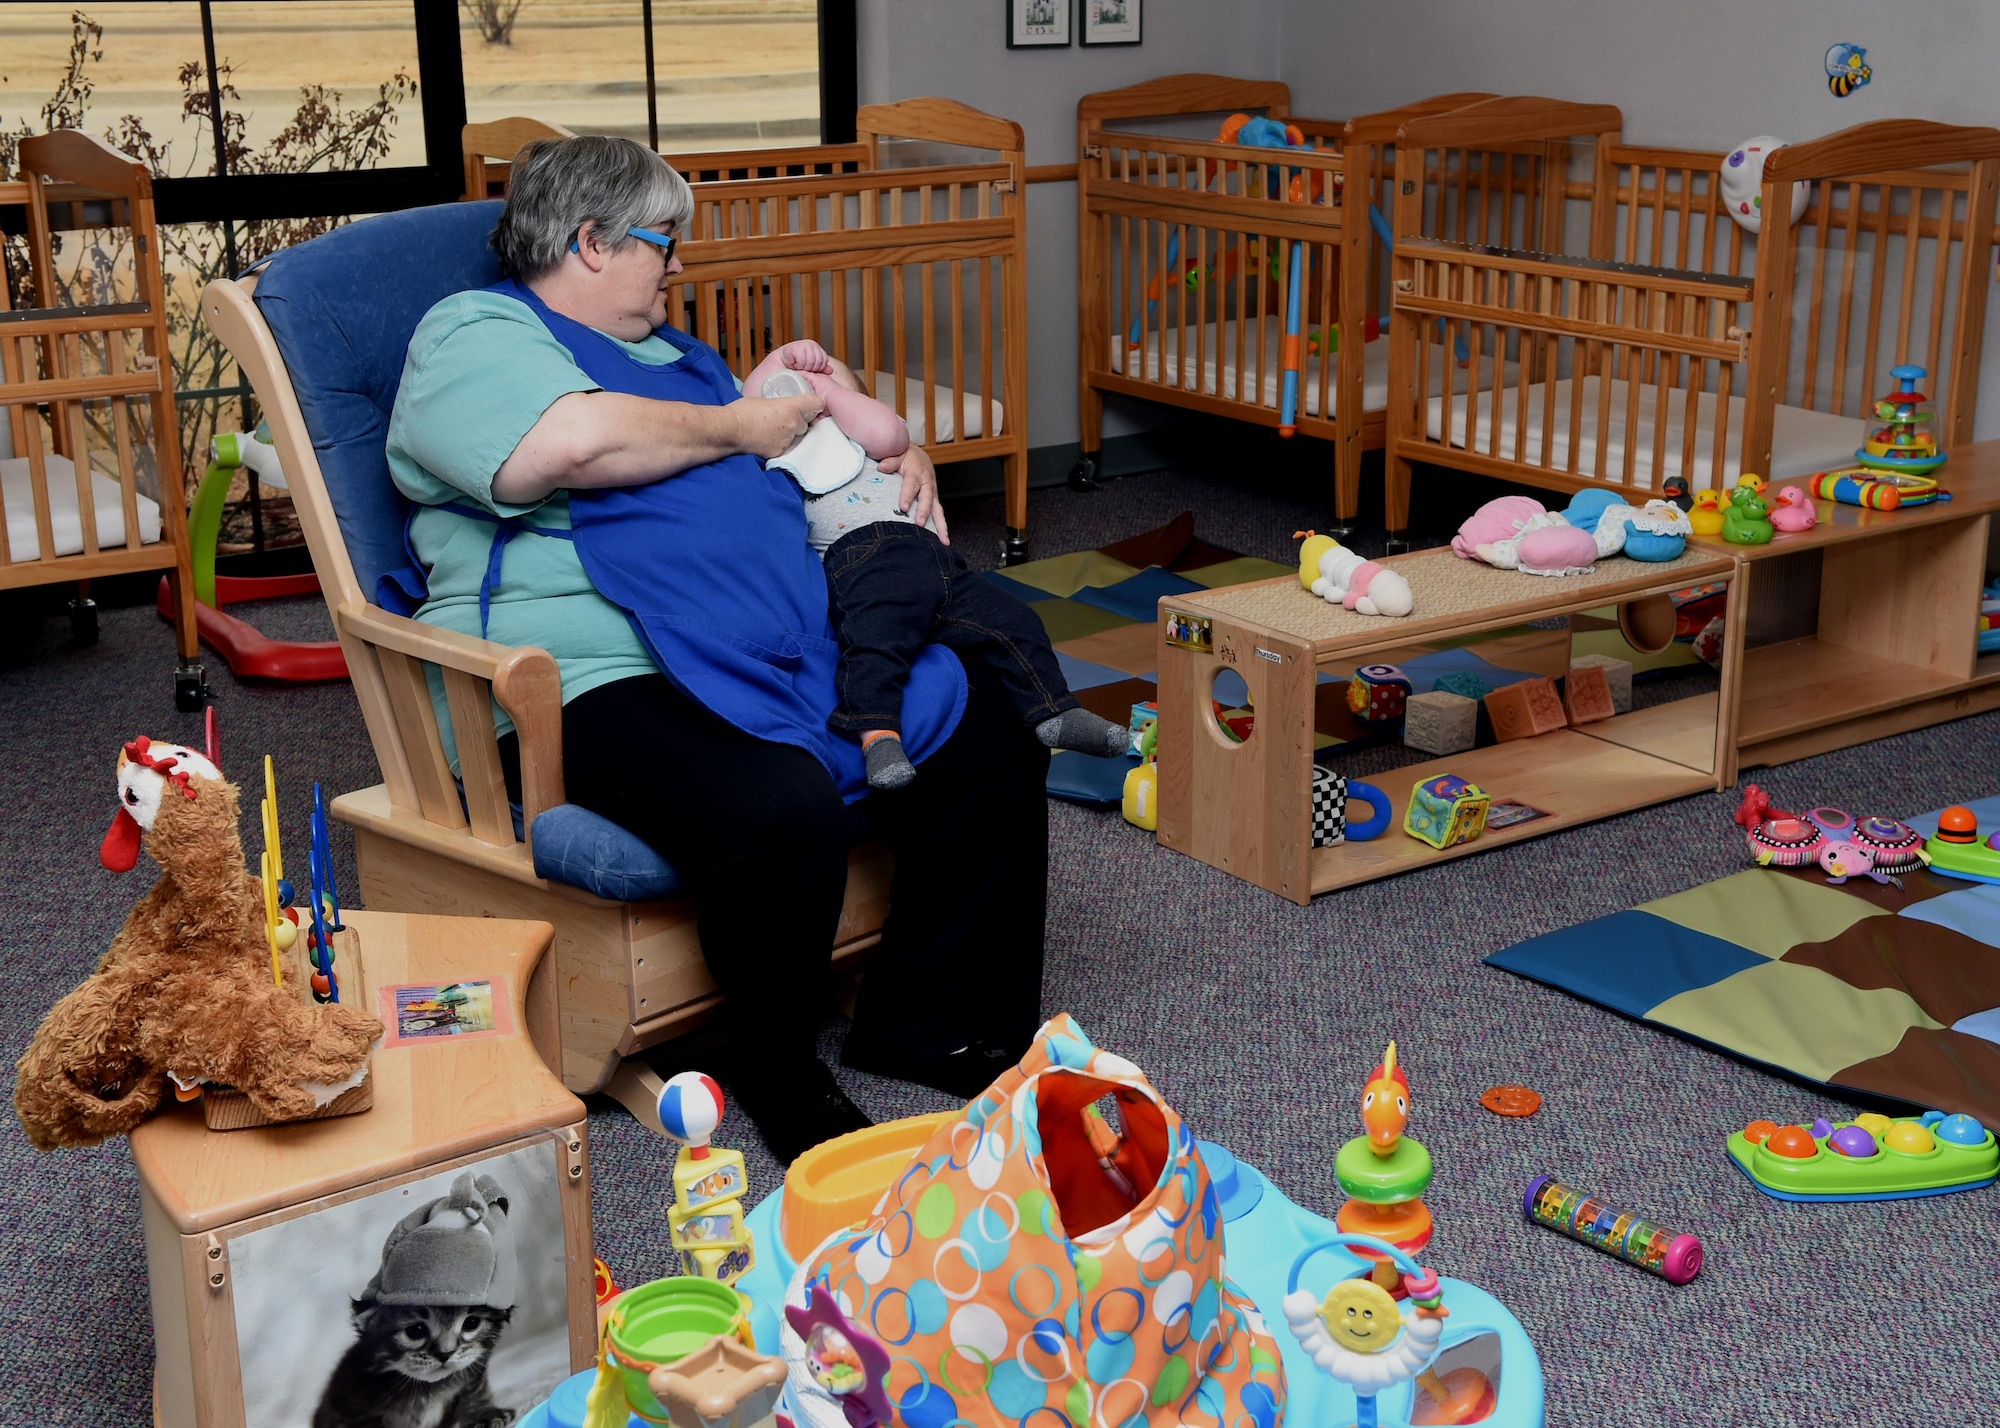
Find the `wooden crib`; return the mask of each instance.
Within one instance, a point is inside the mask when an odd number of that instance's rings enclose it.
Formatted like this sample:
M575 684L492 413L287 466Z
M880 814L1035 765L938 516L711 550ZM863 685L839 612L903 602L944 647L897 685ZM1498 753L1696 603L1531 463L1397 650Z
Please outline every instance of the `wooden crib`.
M1358 508L1362 452L1384 445L1389 348L1377 340L1387 303L1387 253L1358 194L1385 215L1394 189L1394 144L1404 123L1492 97L1476 93L1447 94L1346 122L1296 118L1285 85L1194 73L1087 96L1078 105L1081 477L1092 478L1101 447L1104 395L1115 392L1324 438L1334 443L1334 530L1344 532ZM1110 126L1229 111L1258 112L1296 127L1313 152L1298 154ZM1495 234L1505 236L1536 222L1539 171L1490 199ZM1299 350L1292 353L1288 333L1294 246L1302 246ZM1481 190L1429 206L1444 221L1484 212ZM1295 412L1287 428L1283 390L1288 355L1300 374Z
M1761 243L1728 216L1716 174L1726 154L1626 146L1609 125L1599 131L1591 179L1570 189L1588 212L1586 257L1420 236L1416 215L1399 210L1395 228L1390 485L1391 526L1408 517L1411 461L1426 461L1563 492L1607 485L1642 503L1676 475L1696 490L1727 487L1748 470L1775 482L1850 463L1863 437L1863 415L1900 361L1926 365L1947 447L1971 438L2000 167L2000 130L1884 120L1778 150L1765 166L1762 211L1789 213L1792 183L1812 184L1808 206L1778 242ZM1574 117L1481 107L1407 125L1398 162L1496 131L1524 140L1574 125ZM1424 380L1439 318L1453 335L1513 359L1500 380L1437 386Z
M1027 513L1025 153L1020 126L947 99L921 98L860 109L857 143L667 156L693 185L696 208L677 253L685 270L670 296L670 321L713 345L741 377L775 347L804 337L818 341L909 422L912 437L938 462L999 458L1005 490L1004 562L1025 560ZM529 120L467 127L468 195L484 196L505 183L505 167L491 150L558 130Z
M74 581L73 628L86 641L96 638L95 608L87 596L89 580L163 570L170 578L178 651L174 697L182 710L199 709L206 697L195 618L181 449L169 352L165 289L149 170L91 136L66 130L22 139L19 182L0 182L0 205L25 209L26 273L36 305L13 310L6 283L0 281L0 590ZM73 233L66 252L58 238ZM67 278L59 261L72 258Z

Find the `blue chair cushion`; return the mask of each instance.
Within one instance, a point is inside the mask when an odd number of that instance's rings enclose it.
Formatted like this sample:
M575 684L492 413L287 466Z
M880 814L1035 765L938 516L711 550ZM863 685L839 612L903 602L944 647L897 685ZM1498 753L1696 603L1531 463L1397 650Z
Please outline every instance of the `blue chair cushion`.
M437 302L457 292L489 286L502 278L497 259L487 243L503 205L491 201L420 208L363 219L273 256L259 278L255 300L273 334L294 386L362 592L373 601L382 575L406 565L404 528L410 505L389 478L385 437L410 339L421 319Z
M572 885L611 901L661 900L683 895L685 883L680 871L632 834L599 815L569 803L545 810L533 823L534 868L538 876Z
M392 483L386 458L386 435L411 335L431 306L457 292L493 285L502 275L488 241L503 205L490 201L421 208L364 219L273 256L260 276L255 297L291 377L347 549L364 594L374 600L381 576L406 564L404 533L409 504ZM603 818L571 804L544 812L534 823L535 872L617 902L679 896L683 878L646 844Z

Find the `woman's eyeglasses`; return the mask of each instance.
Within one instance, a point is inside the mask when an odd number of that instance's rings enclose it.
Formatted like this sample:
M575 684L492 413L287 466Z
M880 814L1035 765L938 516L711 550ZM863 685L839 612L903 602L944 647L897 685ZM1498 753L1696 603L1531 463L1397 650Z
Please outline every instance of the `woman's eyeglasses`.
M670 265L673 259L678 240L677 236L665 234L639 227L631 227L626 230L627 235L658 247L662 251L663 261ZM573 238L568 250L573 253L581 252L578 239Z

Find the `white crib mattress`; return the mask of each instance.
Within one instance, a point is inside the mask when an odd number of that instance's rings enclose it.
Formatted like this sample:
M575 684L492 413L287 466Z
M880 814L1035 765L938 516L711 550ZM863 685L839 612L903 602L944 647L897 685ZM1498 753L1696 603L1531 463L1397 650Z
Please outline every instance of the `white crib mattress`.
M1206 395L1251 402L1274 409L1281 406L1283 373L1279 364L1283 322L1267 320L1261 400L1248 384L1256 378L1253 323L1240 329L1233 323L1226 331L1230 348L1222 350L1223 329L1213 322L1205 324L1199 337L1191 327L1187 353L1181 364L1181 382L1186 389L1195 390L1197 356L1201 357L1200 391ZM1389 341L1385 338L1364 345L1363 411L1377 411L1387 407L1389 375ZM1180 347L1181 330L1169 328L1168 332L1147 334L1144 380L1155 385L1164 383ZM1308 353L1301 377L1301 404L1306 415L1318 416L1321 359ZM1133 350L1123 335L1112 341L1111 368L1125 374L1128 356ZM1442 384L1443 348L1433 348L1433 389ZM1491 384L1492 358L1482 354L1482 386ZM1455 382L1464 382L1471 369L1456 368ZM1505 366L1508 381L1515 380L1516 365L1509 361ZM1243 348L1245 371L1239 374L1238 341ZM1337 401L1337 389L1329 388L1329 407ZM1168 357L1163 370L1160 354L1163 344Z
M0 498L4 498L9 552L14 563L42 559L35 515L31 471L27 457L0 459ZM68 458L52 453L44 458L55 556L81 554L84 544L74 467ZM120 548L127 544L121 486L100 472L91 472L97 541L100 548ZM137 497L140 544L151 544L161 540L161 512L158 503L141 493Z
M1663 470L1653 471L1656 388L1640 384L1633 484L1653 490L1669 476L1686 475L1693 489L1732 485L1740 474L1744 403L1742 396L1729 397L1724 466L1720 479L1712 479L1717 394L1701 392L1696 414L1696 437L1692 472L1682 472L1686 392L1669 389ZM1863 440L1862 420L1782 405L1774 416L1774 471L1757 473L1773 481L1788 480L1853 463L1853 453ZM1580 473L1617 481L1623 476L1629 386L1623 379L1607 379L1610 410L1605 453L1597 453L1598 392L1605 379L1583 378L1577 464ZM1495 437L1490 387L1481 392L1469 447L1466 432L1466 392L1453 393L1450 445L1507 460L1516 459L1518 395L1510 386L1501 393L1497 443ZM1573 381L1567 377L1554 382L1552 470L1568 471ZM1545 383L1528 386L1526 434L1520 457L1527 465L1542 465ZM1429 398L1428 436L1442 441L1443 395Z
M912 442L919 445L957 441L958 395L954 388L939 384L933 390L938 431L934 437L928 432L925 416L925 383L919 379L908 377L905 381L905 417ZM978 393L967 393L965 400L965 440L983 438L989 431L996 436L1004 431L1002 403L995 401L982 402ZM887 372L877 372L875 380L877 398L891 406L895 404L895 375Z

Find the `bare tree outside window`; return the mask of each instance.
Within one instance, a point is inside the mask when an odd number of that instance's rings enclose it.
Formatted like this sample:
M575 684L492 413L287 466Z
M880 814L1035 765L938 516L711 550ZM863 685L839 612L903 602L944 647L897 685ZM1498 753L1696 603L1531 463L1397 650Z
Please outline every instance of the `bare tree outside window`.
M515 21L526 0L461 0L462 9L475 25L486 44L512 45L512 37Z

